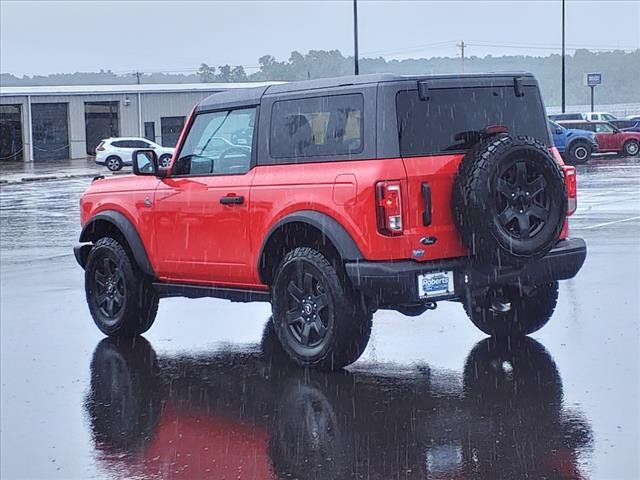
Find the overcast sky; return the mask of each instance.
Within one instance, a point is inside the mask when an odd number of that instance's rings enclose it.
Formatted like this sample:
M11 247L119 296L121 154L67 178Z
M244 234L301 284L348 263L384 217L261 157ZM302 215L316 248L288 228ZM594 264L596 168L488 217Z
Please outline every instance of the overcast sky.
M0 72L20 75L56 73L110 69L116 72L145 71L177 71L197 68L202 61L214 66L244 64L249 74L261 55L270 54L285 61L293 49L303 52L313 49L339 49L346 55L353 54L352 1L262 1L258 2L116 1L0 1ZM400 2L359 0L360 51L362 56L383 56L387 58L454 56L460 54L455 44L463 39L467 44L466 55L529 54L543 56L551 54L561 41L561 1L512 0L508 1L428 1ZM571 47L640 48L640 1L566 0L567 45Z

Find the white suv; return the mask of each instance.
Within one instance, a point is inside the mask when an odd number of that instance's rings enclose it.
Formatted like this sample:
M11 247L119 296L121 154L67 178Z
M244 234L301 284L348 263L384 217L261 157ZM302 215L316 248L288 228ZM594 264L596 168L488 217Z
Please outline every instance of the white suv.
M95 161L97 164L104 165L111 171L118 171L124 166L132 166L132 153L138 149L153 149L156 153L159 159L161 166L168 166L170 162L175 149L171 148L163 147L147 139L138 137L120 137L116 138L110 138L102 140L96 149L96 157Z

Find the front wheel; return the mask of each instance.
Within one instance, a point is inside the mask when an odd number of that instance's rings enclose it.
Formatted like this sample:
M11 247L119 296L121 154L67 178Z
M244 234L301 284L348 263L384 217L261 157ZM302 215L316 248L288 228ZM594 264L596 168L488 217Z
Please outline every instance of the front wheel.
M272 288L273 325L284 350L292 360L302 366L316 367L322 369L339 369L356 361L365 349L371 333L371 313L365 310L356 299L345 282L341 281L335 267L319 252L313 249L304 247L294 249L287 254L279 265Z
M496 337L519 336L527 335L539 330L548 322L556 307L558 295L558 282L532 286L521 286L515 285L490 287L480 295L472 296L470 301L464 301L464 307L469 317L476 327L488 335Z
M98 328L105 334L111 336L133 336L146 332L154 322L157 312L159 300L158 294L148 280L132 261L124 248L116 239L105 237L98 240L90 251L85 268L85 289L90 312Z
M590 159L592 151L590 146L586 142L578 141L571 145L569 149L569 153L567 157L567 163L574 165L578 165L586 163Z
M623 149L623 154L626 156L637 156L640 150L639 142L636 140L629 140L624 144Z

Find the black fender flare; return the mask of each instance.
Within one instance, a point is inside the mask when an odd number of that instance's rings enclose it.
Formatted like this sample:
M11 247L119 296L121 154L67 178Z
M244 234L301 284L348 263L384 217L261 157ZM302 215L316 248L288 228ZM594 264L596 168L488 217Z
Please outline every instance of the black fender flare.
M80 235L80 242L90 242L98 222L106 222L110 223L121 232L127 242L136 263L143 273L155 278L156 276L147 254L145 247L135 227L129 219L119 212L111 210L107 210L99 213L92 217L90 221L85 224Z
M317 211L309 210L302 210L290 214L284 217L271 227L268 233L262 243L258 257L258 270L261 280L264 280L262 270L264 251L274 233L287 224L294 223L305 223L317 229L331 242L338 252L343 260L354 261L364 260L364 256L351 236L340 223L328 215Z

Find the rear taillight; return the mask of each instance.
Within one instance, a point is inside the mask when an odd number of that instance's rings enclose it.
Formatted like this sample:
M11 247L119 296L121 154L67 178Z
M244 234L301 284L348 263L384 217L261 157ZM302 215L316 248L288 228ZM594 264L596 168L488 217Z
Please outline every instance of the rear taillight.
M565 187L568 200L567 209L567 216L571 215L576 211L577 207L577 185L576 170L574 166L564 165L563 164L562 168L564 175L565 183Z
M104 146L104 142L100 142L100 144L96 147L96 151L103 151L105 150Z
M379 233L389 236L401 235L403 231L402 212L402 203L401 186L399 181L381 181L376 184L377 220Z

